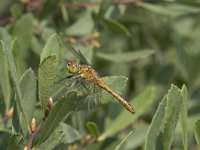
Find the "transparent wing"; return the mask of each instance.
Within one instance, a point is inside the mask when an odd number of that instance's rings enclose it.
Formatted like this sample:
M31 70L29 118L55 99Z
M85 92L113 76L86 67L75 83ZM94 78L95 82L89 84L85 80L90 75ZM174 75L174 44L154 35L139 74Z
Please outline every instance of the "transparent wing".
M66 43L63 36L61 35L59 35L59 38L64 47L66 47L75 57L79 59L82 64L85 64L90 65L87 60L80 51L80 50L77 49L77 50L70 45L71 44Z
M69 79L66 78L59 81L61 82L57 82L54 86L53 94L52 95L53 99L58 100L62 98L62 97L66 97L67 100L67 94L73 91L77 93L78 98L76 106L75 111L79 111L86 110L90 112L93 112L99 106L101 102L100 101L101 99L102 89L96 85L88 81L81 78L73 78Z

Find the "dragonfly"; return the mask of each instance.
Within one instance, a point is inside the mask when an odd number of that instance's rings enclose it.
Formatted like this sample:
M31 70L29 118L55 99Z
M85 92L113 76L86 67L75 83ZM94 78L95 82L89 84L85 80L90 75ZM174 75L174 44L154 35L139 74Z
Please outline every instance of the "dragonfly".
M80 62L74 60L70 61L66 64L66 68L69 74L71 74L66 78L71 78L77 80L81 79L82 80L89 82L97 86L106 91L110 94L124 106L130 113L134 114L135 112L134 108L123 98L109 87L100 77L96 71L96 70L92 68L92 66L88 63L86 59L80 51L81 50L77 50L70 45L65 43L64 43L68 50L76 57L78 57L78 59L83 63L78 63Z

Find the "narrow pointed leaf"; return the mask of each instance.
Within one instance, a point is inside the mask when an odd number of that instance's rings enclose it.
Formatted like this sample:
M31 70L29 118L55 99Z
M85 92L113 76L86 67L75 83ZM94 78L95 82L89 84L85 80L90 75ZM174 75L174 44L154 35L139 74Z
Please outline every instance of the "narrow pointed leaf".
M109 28L115 32L123 35L130 36L130 32L129 31L124 25L117 21L111 19L105 18L104 17L104 22L107 26Z
M99 53L101 52L97 53L97 55L98 57L109 61L121 63L124 62L128 62L133 61L139 59L144 59L150 56L156 52L153 50L139 50L141 51L128 52L113 54L103 53Z
M164 126L165 120L164 121L165 117L165 110L167 103L167 99L165 96L162 101L161 101L155 114L154 115L154 116L148 130L145 142L145 150L152 149L154 149L157 137L158 137Z
M11 93L11 88L10 81L9 77L8 66L5 56L3 52L3 48L1 44L0 45L0 69L1 67L0 72L0 87L1 87L4 100L5 101L6 111L8 111L10 107ZM2 39L5 43L9 43L7 44L10 45L11 39L7 32L2 28L0 28L0 39Z
M163 138L163 146L164 150L170 150L173 139L175 129L179 118L180 112L180 107L182 103L182 98L181 93L179 88L173 85L172 85L167 95L167 100L166 115L165 122L166 122L164 131L162 136Z
M16 68L13 57L7 45L4 45L3 41L1 41L1 43L3 46L4 55L5 55L9 68L9 73L10 71L11 78L13 82L14 87L16 95L16 100L18 104L19 108L22 113L23 116L26 121L26 122L28 126L28 121L26 115L24 111L24 109L22 105L22 94L21 92L19 79L17 73Z
M102 19L103 19L104 15L108 9L111 3L111 0L102 0L99 8L99 11L96 17L95 24L95 28L98 26Z
M38 142L39 143L41 143L45 141L55 130L58 126L60 122L64 120L64 118L68 115L75 109L76 95L73 93L71 93L67 95L67 97L60 100L54 105L47 118L45 122L44 128L42 130L40 138Z
M195 123L194 134L195 132L195 137L198 147L199 150L200 148L200 120L199 120Z
M188 120L187 117L187 113L188 99L188 95L186 86L184 86L186 85L182 86L181 92L182 96L182 100L181 113L180 118L181 116L180 120L181 118L182 133L182 138L183 142L184 150L187 150L188 149L187 138L188 138L187 133L187 127L188 129L187 120Z

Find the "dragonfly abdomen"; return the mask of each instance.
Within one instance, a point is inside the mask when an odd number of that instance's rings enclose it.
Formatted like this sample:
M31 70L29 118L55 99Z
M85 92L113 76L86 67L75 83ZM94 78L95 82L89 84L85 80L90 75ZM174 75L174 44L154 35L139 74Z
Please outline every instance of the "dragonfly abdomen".
M128 111L134 114L135 112L134 108L125 100L119 95L109 88L102 80L98 80L98 85L102 88L108 92L120 102Z

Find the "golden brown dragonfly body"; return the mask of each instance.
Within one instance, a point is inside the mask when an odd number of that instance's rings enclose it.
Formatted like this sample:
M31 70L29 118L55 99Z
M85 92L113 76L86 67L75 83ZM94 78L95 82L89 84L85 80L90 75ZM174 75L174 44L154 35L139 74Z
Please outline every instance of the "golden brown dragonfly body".
M66 67L67 67L68 72L73 74L75 77L79 77L86 80L90 81L90 82L95 84L99 86L100 87L105 90L118 100L128 111L134 114L135 112L134 108L124 99L110 88L110 87L106 85L104 81L99 77L97 73L91 66L87 65L78 64L77 62L73 61L72 61L68 63Z

